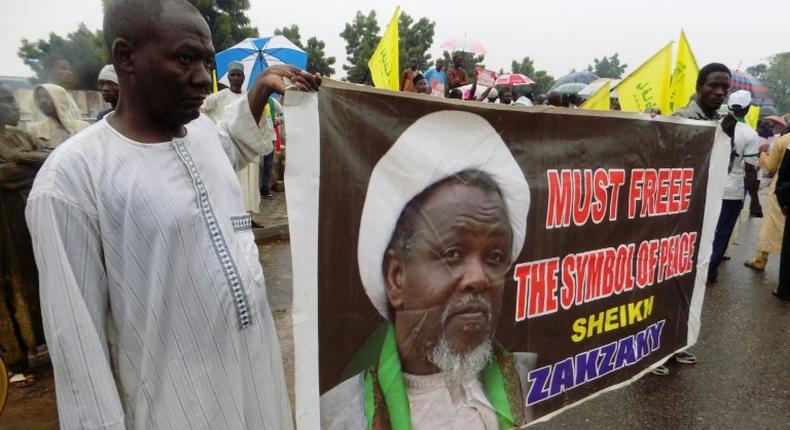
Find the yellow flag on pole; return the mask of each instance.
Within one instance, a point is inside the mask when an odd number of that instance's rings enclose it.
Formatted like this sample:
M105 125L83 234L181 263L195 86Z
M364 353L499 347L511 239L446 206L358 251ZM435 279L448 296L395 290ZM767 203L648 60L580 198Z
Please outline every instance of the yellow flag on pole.
M756 105L751 105L749 111L745 117L746 123L754 129L756 129L758 124L761 107Z
M400 8L396 7L394 14L375 50L368 63L369 70L375 87L399 91L399 36L398 25L400 13Z
M607 81L586 100L585 99L584 103L579 107L583 109L598 110L609 111L611 106L610 93L610 82Z
M696 82L699 71L694 55L686 38L685 33L681 30L676 61L671 80L670 91L670 110L673 111L686 106L696 91Z
M661 108L662 114L669 115L669 83L672 49L672 41L664 47L624 79L616 88L620 105L623 111L636 112L644 112L649 108Z
M213 93L217 93L218 91L217 77L216 73L216 69L213 69L212 72L212 87Z

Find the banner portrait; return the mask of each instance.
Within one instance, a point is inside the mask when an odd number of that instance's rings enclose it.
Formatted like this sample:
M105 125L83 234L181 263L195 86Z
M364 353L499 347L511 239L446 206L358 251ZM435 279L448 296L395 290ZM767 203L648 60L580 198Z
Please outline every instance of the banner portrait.
M583 111L541 106L523 108L449 100L326 81L317 94L288 92L284 100L289 151L286 184L293 264L297 427L326 429L513 428L541 421L600 393L634 381L678 351L697 342L707 264L727 170L729 147L713 125L683 119L616 112Z

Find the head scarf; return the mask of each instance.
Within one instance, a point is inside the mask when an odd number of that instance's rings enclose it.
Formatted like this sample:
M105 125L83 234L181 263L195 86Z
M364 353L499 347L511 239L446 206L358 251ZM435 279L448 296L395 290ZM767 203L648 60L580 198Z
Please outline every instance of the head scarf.
M47 92L51 98L54 104L58 118L60 122L70 135L73 135L80 130L83 123L71 107L72 101L65 89L58 85L52 84L41 84L36 87L36 92L40 87Z

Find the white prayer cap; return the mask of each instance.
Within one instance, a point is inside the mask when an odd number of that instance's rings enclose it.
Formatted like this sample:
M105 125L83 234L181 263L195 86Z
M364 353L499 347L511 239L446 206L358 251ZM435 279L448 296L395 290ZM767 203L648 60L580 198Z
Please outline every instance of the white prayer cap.
M118 85L118 78L115 70L113 64L108 64L103 67L100 72L98 76L98 81L110 81Z
M387 286L383 273L383 260L398 220L407 203L431 185L465 170L476 170L488 174L498 186L502 195L513 234L512 259L518 258L524 244L530 199L529 187L523 172L498 133L486 120L475 114L459 111L440 111L423 116L402 133L396 142L378 162L371 175L361 217L358 241L358 261L361 280L369 298L383 318L389 318L388 311Z
M227 68L228 72L235 70L239 70L238 71L244 72L244 65L238 61L234 61L229 64Z
M728 107L732 109L736 106L741 109L745 108L750 106L751 102L751 92L744 90L739 90L730 94L728 101Z

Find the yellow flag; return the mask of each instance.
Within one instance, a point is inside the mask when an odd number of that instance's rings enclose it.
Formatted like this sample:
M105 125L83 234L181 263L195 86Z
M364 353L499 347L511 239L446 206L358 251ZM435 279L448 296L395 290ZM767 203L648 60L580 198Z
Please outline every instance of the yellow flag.
M610 93L610 82L605 82L605 84L597 90L579 107L583 109L598 110L609 111L611 106Z
M699 71L694 55L686 38L685 33L681 30L676 61L671 80L670 93L670 110L673 111L686 106L696 91L696 82Z
M760 111L761 110L760 106L755 105L751 105L749 111L746 116L745 119L748 125L755 129L756 129L758 124Z
M636 112L644 112L649 108L660 108L663 115L669 115L669 78L671 62L672 41L664 47L624 79L616 88L620 105L623 111Z
M396 7L394 14L373 54L368 63L369 70L375 87L399 91L399 48L398 44L399 38L398 25L400 12L400 8Z

